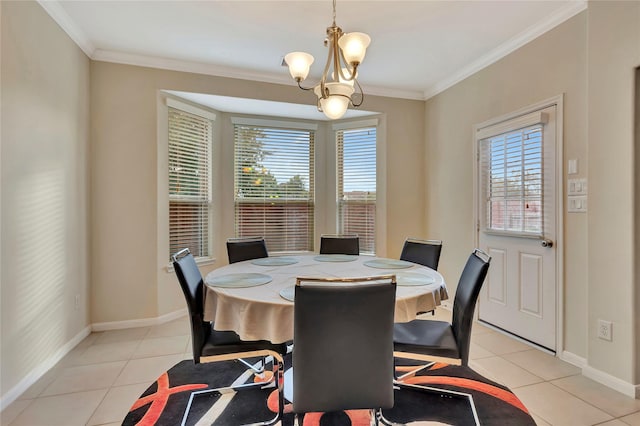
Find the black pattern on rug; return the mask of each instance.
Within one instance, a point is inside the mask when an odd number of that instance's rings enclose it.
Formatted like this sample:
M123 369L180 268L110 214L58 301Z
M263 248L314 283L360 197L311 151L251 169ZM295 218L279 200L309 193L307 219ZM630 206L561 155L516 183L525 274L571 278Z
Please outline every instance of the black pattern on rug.
M224 394L211 390L229 385L234 382L253 383L253 376L244 365L235 361L228 361L194 365L192 360L184 360L173 367L148 388L133 405L123 422L123 426L163 425L170 426L180 425L184 419L186 407L190 404L185 424L194 425L198 423L225 426L233 426L272 419L275 415L277 404L277 393L273 387L264 389L257 388ZM434 387L472 395L480 424L484 426L536 425L520 400L506 387L485 378L468 367L437 363L418 372L404 381L409 384ZM395 407L383 411L384 417L395 422L410 425L415 422L429 421L461 426L474 424L473 413L468 398L404 388L395 391ZM303 420L303 426L357 426L369 424L366 410L353 410L339 413L308 413ZM424 365L424 361L397 359L396 367L398 375ZM285 413L282 425L292 425L291 404L285 400ZM285 369L289 369L291 360L290 355L285 358Z

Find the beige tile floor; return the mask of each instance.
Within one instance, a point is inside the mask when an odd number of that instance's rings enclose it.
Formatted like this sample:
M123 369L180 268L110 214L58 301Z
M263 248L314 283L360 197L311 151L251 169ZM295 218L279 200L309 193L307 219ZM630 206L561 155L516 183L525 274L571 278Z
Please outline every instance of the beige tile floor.
M182 359L191 358L188 318L184 317L158 326L93 333L77 346L57 365L1 413L0 424L8 426L28 426L119 425L133 402L160 374ZM579 369L556 358L479 324L474 324L470 366L483 375L510 387L529 409L539 425L605 425L609 426L640 425L640 401L625 396L580 375ZM436 316L424 315L425 319L450 319L450 312L439 308Z

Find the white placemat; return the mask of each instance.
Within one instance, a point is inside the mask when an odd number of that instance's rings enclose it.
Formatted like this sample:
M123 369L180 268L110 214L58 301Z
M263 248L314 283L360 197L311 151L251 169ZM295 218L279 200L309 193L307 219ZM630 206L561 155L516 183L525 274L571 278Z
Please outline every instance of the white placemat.
M215 287L236 288L260 286L268 283L272 281L272 277L266 274L252 273L235 273L233 274L228 274L215 277L210 280L207 284Z
M289 301L294 302L295 298L295 286L289 286L282 289L281 289L279 293L282 298Z
M435 279L431 276L425 274L414 272L400 272L396 274L397 284L399 286L418 286L427 285L435 283Z
M375 268L384 269L403 269L412 267L414 264L410 262L400 260L380 258L381 259L375 259L364 262L364 265Z
M314 260L321 262L349 262L357 260L360 256L355 255L331 254L327 255L319 255L314 257Z
M253 264L261 266L282 266L295 264L299 262L299 260L293 257L281 256L283 257L269 257L256 259L250 262Z

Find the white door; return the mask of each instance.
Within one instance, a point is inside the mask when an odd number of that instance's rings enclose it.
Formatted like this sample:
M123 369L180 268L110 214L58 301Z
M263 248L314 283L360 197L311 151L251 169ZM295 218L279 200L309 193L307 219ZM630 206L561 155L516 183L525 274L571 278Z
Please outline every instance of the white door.
M480 248L491 256L491 265L479 299L479 319L555 352L556 348L556 242L556 104L515 118L479 128L476 137L478 153L478 239Z

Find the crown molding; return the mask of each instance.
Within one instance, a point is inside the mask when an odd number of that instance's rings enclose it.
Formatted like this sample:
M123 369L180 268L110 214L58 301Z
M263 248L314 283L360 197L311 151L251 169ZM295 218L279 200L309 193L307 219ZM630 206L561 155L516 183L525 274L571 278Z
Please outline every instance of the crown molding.
M40 5L83 51L92 60L192 73L286 85L295 86L287 74L279 75L248 71L244 69L228 67L223 67L211 64L132 54L121 52L97 49L82 30L75 24L57 0L37 0ZM461 70L447 78L438 82L425 90L407 90L365 85L367 95L419 100L426 100L440 93L477 72L485 68L586 9L589 5L586 0L573 1L546 19L532 26Z
M80 48L89 58L92 58L96 48L83 31L77 26L57 0L37 0L38 3L49 15L67 34Z
M291 85L289 79L285 75L279 76L263 73L248 71L244 69L229 67L224 67L212 64L150 56L140 55L108 50L97 49L94 53L91 59L99 61L153 68L209 75L222 77L266 82L270 83Z
M371 86L366 84L362 84L363 88L365 91L365 97L368 95L396 98L425 101L423 92L420 90L412 90L396 89L388 88L377 86Z
M202 74L230 78L263 82L297 87L287 72L280 75L248 71L244 69L228 67L223 67L211 64L140 55L97 49L92 56L93 60L176 71ZM400 90L366 85L366 95L383 96L419 100L423 100L422 90Z
M571 2L565 7L560 9L555 13L544 20L533 25L472 63L458 72L428 88L423 94L423 99L426 100L440 93L479 71L494 63L545 33L581 12L589 7L587 1L580 0Z

